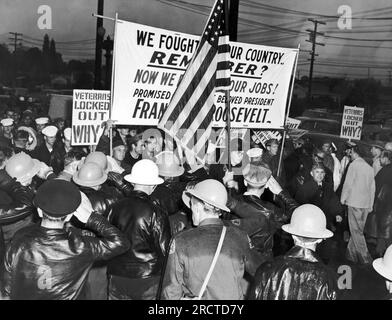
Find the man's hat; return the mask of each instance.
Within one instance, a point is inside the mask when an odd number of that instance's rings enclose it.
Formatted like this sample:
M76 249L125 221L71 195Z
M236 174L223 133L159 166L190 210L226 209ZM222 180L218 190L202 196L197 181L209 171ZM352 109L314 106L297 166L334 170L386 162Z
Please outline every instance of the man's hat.
M45 127L42 131L42 134L46 135L44 136L52 137L56 136L57 132L58 132L58 128L55 126L49 126Z
M61 217L67 215L76 211L79 206L81 202L81 195L79 190L77 186L70 182L63 180L55 179L44 182L38 189L35 197L33 202L35 206L41 209L48 215L55 217Z
M23 114L26 115L28 114L32 115L33 113L33 111L29 109L27 109L23 111Z
M66 128L63 133L65 139L67 140L71 140L71 132L72 132L71 128Z
M269 167L266 163L260 161L255 163L250 163L246 165L242 172L244 178L246 182L252 186L256 187L260 187L265 185L271 176L272 172Z
M347 149L350 149L356 146L357 146L357 144L353 142L349 141L345 141L347 142L345 144Z
M113 149L120 146L126 146L126 145L121 138L116 138L118 139L113 139L112 145L112 149Z
M264 151L260 148L254 147L256 148L252 148L247 151L247 154L249 158L260 157L262 156L263 152Z
M41 125L49 123L49 118L47 117L39 117L41 118L36 118L35 120L36 124Z
M373 141L371 144L372 147L374 147L378 148L382 150L385 150L385 143L381 141L375 140L377 141Z
M15 121L11 118L5 118L7 119L2 119L0 122L2 125L3 126L12 126L14 122Z

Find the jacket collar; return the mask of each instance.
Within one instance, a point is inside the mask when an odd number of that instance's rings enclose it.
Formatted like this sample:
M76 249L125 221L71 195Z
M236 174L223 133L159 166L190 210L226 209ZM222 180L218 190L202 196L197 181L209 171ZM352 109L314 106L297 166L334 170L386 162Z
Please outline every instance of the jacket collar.
M205 219L199 223L199 226L210 225L223 225L223 223L221 219L217 218L208 218L206 219Z
M243 195L245 196L257 198L259 199L261 197L259 196L255 193L250 192L246 191Z
M289 257L299 259L310 262L319 262L320 260L319 258L315 252L309 249L298 246L294 246L293 248L288 251L285 255L287 257Z
M148 198L149 196L148 194L142 191L138 190L133 190L132 192L137 196L143 198Z
M44 226L39 225L39 228L40 232L46 235L51 236L61 235L66 233L66 231L70 226L66 223L62 229L52 228L42 227Z

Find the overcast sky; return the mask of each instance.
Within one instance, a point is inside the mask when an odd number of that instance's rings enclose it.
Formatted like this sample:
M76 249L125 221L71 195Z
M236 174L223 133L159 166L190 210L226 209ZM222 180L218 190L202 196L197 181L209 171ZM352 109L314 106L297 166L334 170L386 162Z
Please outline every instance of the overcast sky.
M335 74L359 77L375 76L385 81L389 81L389 72L392 68L392 2L388 0L287 0L240 0L239 26L238 41L286 47L297 47L300 43L301 53L298 69L300 76L307 75L309 68L308 61L309 55L306 51L312 48L307 41L306 29L313 29L313 23L306 20L310 17L329 22L325 25L319 25L318 30L326 33L326 37L317 37L318 41L326 44L325 47L318 46L316 50L318 54L315 67L315 74L330 76ZM58 51L62 53L65 61L74 58L85 59L94 58L94 44L96 20L92 15L96 10L98 0L0 0L0 43L8 42L9 32L23 32L23 46L39 46L45 33L56 40ZM213 4L213 0L106 0L104 14L113 17L116 11L121 19L153 26L200 35L206 21L209 10ZM337 26L337 18L328 18L323 16L337 16L340 5L349 5L355 18L363 18L352 20L352 30L340 30ZM36 24L40 15L36 12L41 5L49 5L52 10L52 30L40 30ZM113 33L113 23L105 20L104 25L108 35ZM79 40L87 40L77 43L68 43ZM361 41L357 39L367 39L371 41ZM329 38L340 37L345 39Z

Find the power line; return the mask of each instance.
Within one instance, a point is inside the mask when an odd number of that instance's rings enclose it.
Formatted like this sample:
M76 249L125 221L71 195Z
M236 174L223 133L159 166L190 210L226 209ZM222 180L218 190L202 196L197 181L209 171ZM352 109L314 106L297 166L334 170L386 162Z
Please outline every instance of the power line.
M330 46L338 46L353 47L368 48L385 49L392 49L392 46L367 46L365 45L349 44L335 43L327 42L327 45Z
M281 7L273 6L265 4L247 0L243 0L244 5L248 4L248 6L253 6L254 8L258 8L271 10L277 12L288 14L304 16L314 16L322 18L337 19L341 18L340 17L339 15L329 15L316 13L312 12L308 12L297 10L290 9ZM392 17L352 17L352 19L367 20L392 20ZM387 7L385 8L389 8L391 7Z
M392 38L386 39L372 39L354 38L344 37L334 36L326 35L323 37L327 38L343 40L352 41L362 41L375 42L379 42L392 41Z

